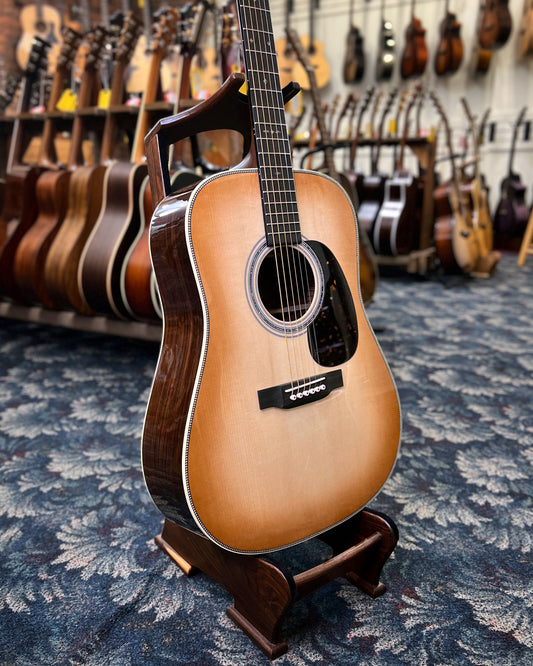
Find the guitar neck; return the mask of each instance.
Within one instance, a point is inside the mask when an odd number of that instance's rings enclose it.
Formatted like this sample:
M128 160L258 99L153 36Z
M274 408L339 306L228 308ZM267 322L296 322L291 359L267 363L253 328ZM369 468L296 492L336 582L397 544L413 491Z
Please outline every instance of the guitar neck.
M513 135L509 157L508 177L511 177L513 173L512 167L513 167L516 144L518 136L518 131L527 110L527 107L523 107L520 112L514 126Z
M245 66L254 133L265 228L265 234L268 245L287 245L301 242L301 237L289 140L286 123L283 98L274 46L274 38L269 8L267 0L236 0L243 43Z

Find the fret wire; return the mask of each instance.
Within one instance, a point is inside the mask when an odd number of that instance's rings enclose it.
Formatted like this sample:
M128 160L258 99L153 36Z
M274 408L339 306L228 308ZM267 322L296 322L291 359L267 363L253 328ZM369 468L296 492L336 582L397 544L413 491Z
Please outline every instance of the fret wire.
M252 4L244 0L239 3L239 16L244 47L245 68L252 111L259 176L266 232L280 234L289 242L300 242L300 231L291 152L278 68L269 6L267 1L263 6L260 0Z

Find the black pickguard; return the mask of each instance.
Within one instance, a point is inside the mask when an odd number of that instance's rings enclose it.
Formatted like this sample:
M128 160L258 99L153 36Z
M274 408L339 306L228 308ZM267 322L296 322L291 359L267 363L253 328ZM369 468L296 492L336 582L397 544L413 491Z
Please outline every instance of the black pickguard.
M324 297L319 313L307 331L310 352L315 361L323 367L334 367L346 362L353 356L357 348L358 340L358 331L357 318L352 296L348 284L341 267L332 253L326 246L317 241L306 241L318 258L324 277Z

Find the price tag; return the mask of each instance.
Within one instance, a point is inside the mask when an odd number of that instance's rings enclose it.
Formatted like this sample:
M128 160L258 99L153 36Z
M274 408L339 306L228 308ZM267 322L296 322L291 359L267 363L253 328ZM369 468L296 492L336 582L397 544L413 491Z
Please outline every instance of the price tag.
M72 89L68 88L63 91L61 96L56 105L56 108L60 111L68 112L76 110L77 104L77 95Z
M110 105L111 89L100 89L98 96L98 100L97 104L98 108L103 109L108 109Z

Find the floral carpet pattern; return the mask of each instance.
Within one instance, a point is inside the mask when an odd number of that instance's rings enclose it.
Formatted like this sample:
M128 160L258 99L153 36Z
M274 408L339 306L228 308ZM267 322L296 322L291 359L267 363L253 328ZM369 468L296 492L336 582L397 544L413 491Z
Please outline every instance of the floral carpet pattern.
M533 506L533 261L520 270L513 255L503 257L495 275L488 280L381 278L369 316L398 385L403 414L402 448L394 473L371 506L389 515L399 527L400 540L381 577L388 591L374 601L340 578L295 604L282 630L290 651L274 662L280 666L392 665L466 665L525 666L533 663ZM153 543L163 521L145 489L140 461L140 438L144 411L157 358L157 345L5 320L0 325L0 665L109 666L137 665L246 666L269 661L224 614L231 597L202 573L188 579ZM295 567L302 554L293 553Z

